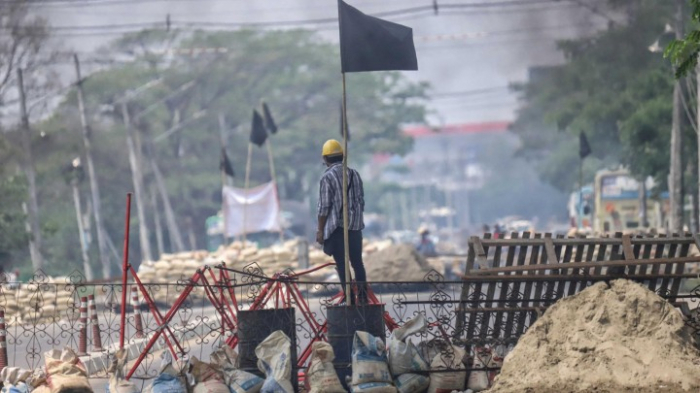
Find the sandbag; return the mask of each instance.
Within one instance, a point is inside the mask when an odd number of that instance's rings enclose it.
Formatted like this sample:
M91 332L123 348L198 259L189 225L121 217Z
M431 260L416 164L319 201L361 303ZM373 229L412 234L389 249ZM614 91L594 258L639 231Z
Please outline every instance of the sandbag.
M312 344L312 351L309 366L307 370L305 382L309 393L344 393L346 392L341 383L332 363L335 357L333 349L329 343L319 341Z
M431 374L430 382L429 386L428 393L450 393L454 390L460 391L464 390L467 376L466 371L455 371L451 372L436 372ZM463 359L466 354L464 350L452 345L450 350L446 352L437 354L432 360L431 365L431 370L443 370L447 369L454 370L465 370L466 368L463 363Z
M170 352L164 351L161 355L161 365L159 370L159 374L154 380L151 385L144 390L144 393L187 393L187 381L183 375L182 370L178 370L173 364L173 360Z
M15 367L5 367L0 374L0 378L3 383L1 393L28 393L30 389L26 382L31 376L31 372L28 370Z
M253 374L242 370L236 369L235 365L237 360L237 354L231 347L225 346L211 354L211 363L218 366L223 370L224 376L224 381L228 386L232 393L258 393L264 383L264 379Z
M107 393L140 393L142 389L139 389L132 383L124 379L124 368L127 362L127 351L123 349L119 349L113 356L111 365L108 371L110 374L109 382L107 388Z
M476 347L474 353L472 368L475 369L470 372L468 379L467 386L471 390L478 392L489 388L489 382L488 371L485 369L491 360L491 349L484 347ZM484 369L483 371L479 371L476 369Z
M403 374L395 378L394 382L399 393L421 393L427 390L429 386L430 382L430 378L424 375L406 373L408 374Z
M351 386L351 393L397 393L397 388L390 383L374 382L370 382Z
M69 390L74 393L79 392L92 392L92 389L88 381L86 368L73 350L69 348L65 348L62 352L56 349L44 353L47 376L47 383L52 393L58 393Z
M357 385L375 382L392 384L392 380L387 362L387 358L386 349L383 341L366 332L358 331L354 335L352 354L352 380L351 385L355 386Z
M258 359L257 365L260 370L265 373L266 378L260 391L262 393L294 393L291 377L292 362L291 355L291 340L280 329L269 335L266 339L257 346L255 350L255 354Z
M214 379L209 380L204 382L200 382L196 384L193 390L193 393L230 393L228 386L223 383L222 381Z
M403 374L429 370L429 365L422 357L418 350L412 342L405 343L406 338L412 335L425 331L427 328L427 322L422 314L418 314L416 317L408 321L401 327L395 330L391 335L389 339L388 356L389 366L392 376L396 377Z
M196 357L192 356L189 362L190 364L190 372L194 378L197 383L202 382L206 382L212 380L223 382L224 378L223 370L219 367L215 365L201 361Z

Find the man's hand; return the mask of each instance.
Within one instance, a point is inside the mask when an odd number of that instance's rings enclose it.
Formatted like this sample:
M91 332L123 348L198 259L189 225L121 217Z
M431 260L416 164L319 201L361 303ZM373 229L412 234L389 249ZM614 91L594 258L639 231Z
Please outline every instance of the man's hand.
M321 245L323 245L324 242L323 231L317 231L316 234L316 241Z

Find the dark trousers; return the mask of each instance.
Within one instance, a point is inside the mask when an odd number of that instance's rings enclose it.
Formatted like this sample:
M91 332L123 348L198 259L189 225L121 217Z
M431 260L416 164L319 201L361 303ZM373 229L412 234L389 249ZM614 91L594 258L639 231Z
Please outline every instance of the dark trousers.
M355 275L355 280L358 286L359 294L358 298L360 303L364 304L367 300L366 285L366 273L362 258L362 245L363 239L361 230L348 230L349 256L350 263ZM343 228L337 228L324 243L324 250L327 254L331 255L334 259L343 291L345 291L346 280L345 273L345 260L344 247ZM354 304L354 292L351 288L351 298Z

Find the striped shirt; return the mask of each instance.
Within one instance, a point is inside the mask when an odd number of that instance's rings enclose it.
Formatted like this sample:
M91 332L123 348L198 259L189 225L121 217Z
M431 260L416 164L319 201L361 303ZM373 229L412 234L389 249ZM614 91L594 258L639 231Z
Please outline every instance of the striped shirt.
M320 181L319 199L317 208L318 212L318 216L328 216L324 229L324 240L328 239L335 230L343 227L342 196L342 163L333 163L325 172ZM358 172L352 168L348 168L348 212L349 230L360 230L364 229L363 215L364 207L364 193L362 180Z

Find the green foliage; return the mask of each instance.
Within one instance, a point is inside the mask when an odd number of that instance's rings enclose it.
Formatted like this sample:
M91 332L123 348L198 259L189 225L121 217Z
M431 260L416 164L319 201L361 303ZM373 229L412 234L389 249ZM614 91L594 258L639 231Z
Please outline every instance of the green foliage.
M585 131L590 142L593 154L587 158L584 167L585 181L591 181L596 171L605 167L625 165L638 177L655 176L661 185L665 185L669 164L668 155L670 134L673 79L668 65L659 55L648 50L649 45L657 38L673 11L672 4L658 0L643 2L625 25L613 27L590 38L561 42L559 46L566 59L565 65L537 71L526 85L514 87L521 92L524 102L512 130L521 136L522 144L518 154L535 162L541 177L560 190L569 191L578 183L578 134ZM692 130L685 126L686 136L692 135Z
M676 68L675 75L679 79L692 73L698 65L698 56L700 53L700 30L695 29L690 31L682 40L673 40L667 45L663 55L670 59ZM692 10L691 17L694 22L700 22L700 0L690 0Z
M131 97L128 106L144 165L146 192L153 193L154 178L150 168L150 159L155 159L162 173L181 229L186 239L190 222L199 247L205 244L204 220L220 209L221 179L218 164L222 136L219 126L219 114L223 114L226 128L223 137L236 174L235 185L243 187L252 112L265 99L279 127L278 133L270 137L275 159L281 197L301 201L316 193L316 184L322 172L320 150L326 139L339 137L339 108L342 87L337 46L322 41L311 32L298 30L268 32L243 30L233 32L196 32L188 35L178 32L143 32L126 36L114 42L110 49L134 56L133 60L90 75L84 84L87 114L92 128L95 167L100 187L106 230L115 244L120 244L123 228L125 194L133 189L120 107L109 107L128 93L151 81L161 79L160 83ZM35 141L41 217L46 235L44 252L53 270L66 271L80 266L80 252L71 191L62 170L75 156L83 156L75 91L71 92L49 119L36 126L50 137ZM358 167L375 152L403 154L409 151L412 142L399 131L402 124L424 122L427 85L409 82L396 72L347 75L348 115L352 133L349 156L351 165ZM251 186L270 181L266 147L252 147ZM189 55L163 55L163 49L203 48L220 48L218 52ZM132 218L132 257L139 261L136 214ZM87 180L80 184L84 210L89 203ZM153 229L152 206L147 206L148 224ZM91 260L97 261L95 240L90 249ZM159 141L153 139L167 133L167 137ZM182 127L172 129L181 121Z

